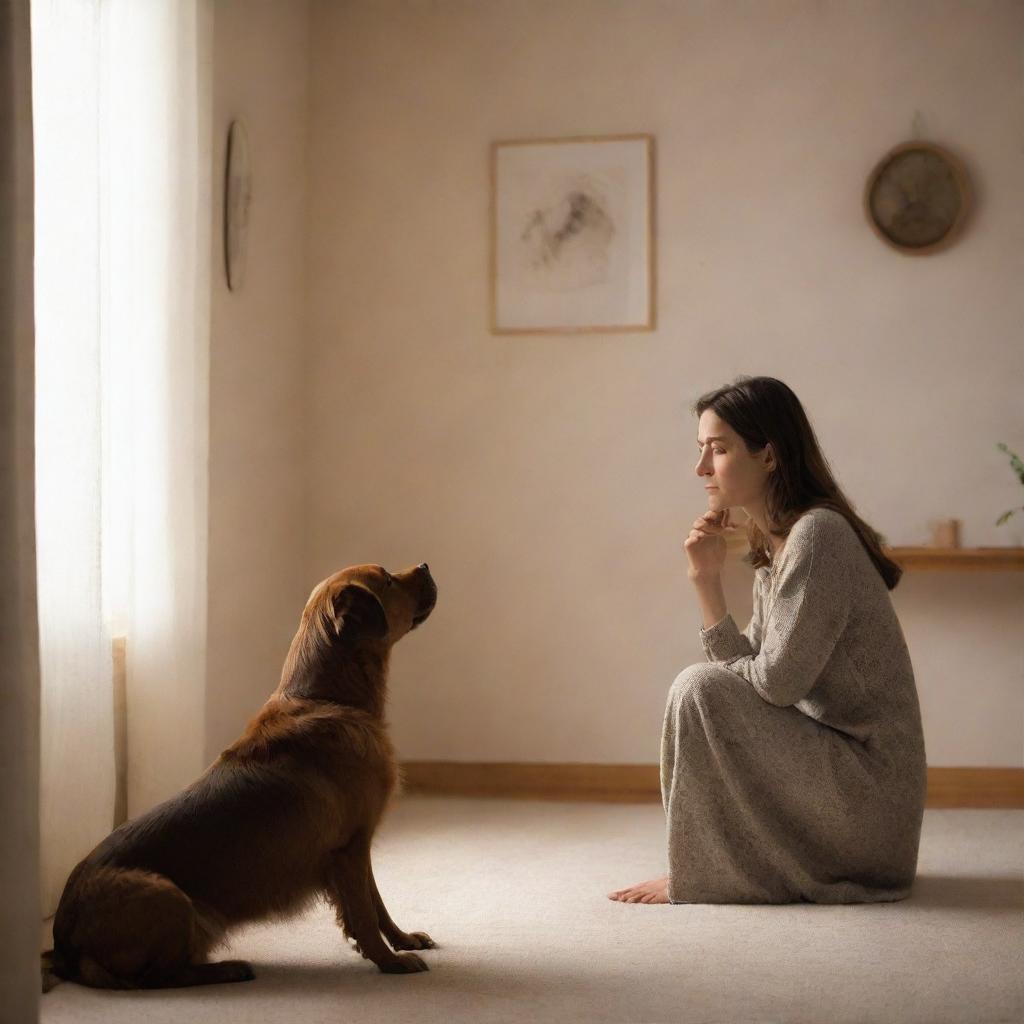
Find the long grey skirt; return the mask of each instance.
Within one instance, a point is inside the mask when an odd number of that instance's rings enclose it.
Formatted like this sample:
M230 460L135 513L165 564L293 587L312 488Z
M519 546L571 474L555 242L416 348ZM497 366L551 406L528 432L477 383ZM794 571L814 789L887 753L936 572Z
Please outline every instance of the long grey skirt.
M867 763L851 738L814 720L793 706L778 707L763 700L747 680L716 663L698 663L684 670L675 680L667 701L661 748L661 791L667 822L670 903L845 903L895 901L908 897L916 871L922 807L906 797L906 786L888 785L882 768Z

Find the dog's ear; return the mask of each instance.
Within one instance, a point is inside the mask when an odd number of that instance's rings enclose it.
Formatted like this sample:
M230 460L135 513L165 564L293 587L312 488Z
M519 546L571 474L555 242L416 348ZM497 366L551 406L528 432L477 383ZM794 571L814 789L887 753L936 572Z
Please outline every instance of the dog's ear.
M350 583L339 590L332 598L334 632L340 636L360 637L376 639L383 639L388 635L389 627L384 609L376 595L362 585Z

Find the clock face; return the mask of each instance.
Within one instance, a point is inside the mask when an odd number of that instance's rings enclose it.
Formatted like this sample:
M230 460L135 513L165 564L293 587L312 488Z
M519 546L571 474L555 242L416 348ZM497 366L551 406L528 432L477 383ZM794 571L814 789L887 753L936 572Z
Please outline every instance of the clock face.
M953 164L952 159L932 147L902 147L880 165L869 186L867 198L870 216L884 237L899 248L912 251L933 247L946 238L965 212L964 177Z

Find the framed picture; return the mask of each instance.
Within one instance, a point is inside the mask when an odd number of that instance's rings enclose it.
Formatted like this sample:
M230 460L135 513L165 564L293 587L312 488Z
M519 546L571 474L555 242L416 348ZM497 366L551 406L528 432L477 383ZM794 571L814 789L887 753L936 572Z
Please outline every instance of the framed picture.
M491 331L498 334L567 332L648 331L655 327L655 277L653 215L654 175L654 138L649 134L600 137L496 141L491 146Z

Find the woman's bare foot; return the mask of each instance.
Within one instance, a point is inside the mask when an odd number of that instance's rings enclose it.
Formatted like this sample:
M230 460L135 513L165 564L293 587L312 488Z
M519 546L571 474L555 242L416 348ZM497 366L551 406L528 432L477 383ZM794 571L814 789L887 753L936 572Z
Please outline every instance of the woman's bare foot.
M622 902L654 904L665 904L669 903L668 894L668 877L649 880L621 890L608 894L608 898Z

